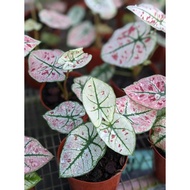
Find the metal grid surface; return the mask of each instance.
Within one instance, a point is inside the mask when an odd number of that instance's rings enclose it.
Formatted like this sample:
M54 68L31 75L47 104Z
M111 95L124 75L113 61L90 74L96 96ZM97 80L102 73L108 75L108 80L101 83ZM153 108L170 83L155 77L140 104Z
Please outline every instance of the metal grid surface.
M58 165L56 159L57 149L60 142L65 136L64 135L52 130L47 124L42 116L47 110L42 105L40 101L39 94L39 89L34 89L26 85L25 88L25 135L30 136L35 138L54 155L54 158L47 164L36 172L41 176L42 180L37 185L35 188L37 190L70 190L69 185L66 179L60 179L58 172ZM164 190L166 186L159 184L154 176L153 165L153 152L148 141L148 132L143 134L137 135L136 149L133 155L128 157L128 161L127 166L123 172L120 183L117 190L145 190L143 189L152 190Z

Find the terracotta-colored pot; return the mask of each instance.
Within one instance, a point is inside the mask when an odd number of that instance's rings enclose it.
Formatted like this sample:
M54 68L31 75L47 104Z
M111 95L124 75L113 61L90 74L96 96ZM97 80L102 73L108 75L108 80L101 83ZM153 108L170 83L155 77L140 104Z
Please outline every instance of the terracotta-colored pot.
M117 187L120 181L121 176L122 172L125 168L127 164L128 157L126 157L126 159L125 163L120 171L116 174L110 178L106 180L99 182L90 182L79 180L75 178L68 178L69 185L71 189L72 190L116 190ZM64 144L66 140L66 138L64 138L61 142L58 148L57 155L57 159L59 164L59 161L62 149L63 149Z
M50 107L45 103L43 95L43 92L47 84L48 83L41 83L40 90L40 100L43 106L48 110L54 109ZM73 77L73 78L82 76L83 75L79 72L73 71L69 73L69 77ZM60 101L59 99L59 103L58 102L56 106L60 103L65 100L63 99L62 97ZM52 82L51 84L53 84Z
M95 68L95 67L100 65L103 64L103 61L100 56L101 52L101 49L100 48L92 47L87 47L89 48L85 48L82 50L86 53L88 53L92 55L92 59L91 60L85 67L85 68L88 74L89 73Z
M165 157L164 157L159 153L158 149L154 146L153 145L154 155L154 170L156 178L160 181L160 182L165 184L166 180L165 174L166 172L165 161Z
M153 167L154 165L154 172L155 176L160 182L165 184L166 180L166 175L165 177L166 171L166 166L165 168L166 159L159 151L159 150L151 141L151 139L150 142L152 146L154 154L153 165L154 163ZM150 136L152 131L150 129L149 134L149 140L150 138Z

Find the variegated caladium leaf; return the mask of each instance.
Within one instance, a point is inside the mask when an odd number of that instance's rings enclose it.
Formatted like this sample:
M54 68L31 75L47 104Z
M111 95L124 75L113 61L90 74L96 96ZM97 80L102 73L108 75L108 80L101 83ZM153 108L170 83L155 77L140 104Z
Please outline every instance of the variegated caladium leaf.
M35 50L30 53L28 61L28 65L29 69L28 72L30 76L34 79L39 82L48 82L63 81L65 78L65 76L63 68L63 64L58 63L59 56L60 57L63 53L64 52L58 49L52 50L47 50L43 49L41 50Z
M166 105L166 89L165 76L158 74L157 74L144 78L143 78L133 84L128 86L123 89L128 96L137 103L142 105L148 108L159 110L165 107Z
M157 112L157 111L146 107L139 104L135 102L126 95L127 96L119 97L121 98L116 98L116 111L126 117L130 122L135 131L136 134L138 134L146 132L150 130L153 125L154 121L156 120Z
M151 140L155 146L163 150L164 151L165 151L166 145L166 135L165 116L160 116L162 117L158 117L152 128L151 139Z
M63 69L67 71L72 71L70 70L81 68L88 64L92 58L92 55L87 53L84 53L83 48L76 48L78 49L73 49L63 53L59 59L58 58L58 63L63 65Z
M64 1L48 1L43 4L44 8L49 10L53 10L60 13L64 13L66 11L67 7L67 3Z
M65 101L60 104L52 110L46 112L43 116L43 117L47 122L51 129L52 129L64 134L68 134L72 129L79 125L83 123L82 115L83 116L85 115L85 111L82 105L77 102L71 101Z
M60 13L53 10L41 9L43 10L39 11L39 15L38 13L41 22L52 28L57 29L62 29L60 30L68 29L72 24L72 22L70 18L66 15Z
M119 67L127 68L131 68L135 66L143 63L147 59L154 49L156 45L156 32L151 31L151 30L150 26L145 23L141 21L139 21L135 22L129 23L124 26L123 27L116 30L115 31L107 43L104 44L101 51L101 57L104 62L115 65Z
M105 82L108 82L113 76L115 72L115 67L114 67L111 65L106 63L102 63L104 64L95 67L92 71L90 75L93 77L97 78Z
M38 31L42 28L42 24L37 22L31 18L29 19L27 19L24 24L24 28L26 32L33 31L34 30Z
M105 1L99 0L85 0L86 5L93 11L91 12L98 13L102 19L107 19L105 20L113 18L116 14L117 13L117 9L114 2L112 1L114 0L103 0Z
M136 143L136 135L134 130L131 124L128 119L120 114L116 113L114 114L114 118L112 122L102 121L102 123L99 128L97 128L98 133L101 138L106 144L107 146L116 152L122 155L131 155L134 151Z
M75 48L83 47L87 47L89 46L95 41L96 35L95 27L93 25L90 21L86 20L74 26L68 31L67 40L67 45L71 47L77 47Z
M42 167L50 161L53 157L52 153L50 152L45 148L44 148L38 140L32 137L29 137L25 136L25 142L24 149L25 147L24 160L24 173L27 174L36 171Z
M164 13L156 7L151 4L142 3L142 4L137 5L133 5L127 6L127 10L128 9L138 16L138 17L146 23L158 30L160 30L164 32L166 31L166 17Z
M35 47L41 43L41 41L35 39L27 35L24 35L24 56L27 56Z
M63 178L80 176L91 171L96 166L98 162L104 155L106 151L106 145L102 139L99 136L96 130L96 129L91 122L88 122L88 123L80 125L69 133L68 135L62 151L61 153L59 167L59 177L65 177Z
M24 183L24 189L26 190L30 190L31 188L35 186L42 180L40 176L35 172L30 172L32 173L25 174Z
M72 22L72 25L75 25L80 23L84 17L85 15L85 10L83 6L79 5L76 5L72 6L69 10L67 14L70 18Z
M82 98L83 104L88 115L91 121L94 125L95 127L99 127L103 119L104 119L109 122L113 121L113 117L115 110L116 97L113 90L109 85L102 81L98 79L92 77L90 78L89 78L87 82L86 82L82 92Z
M88 80L89 76L83 75L84 76L74 78L73 83L71 87L72 90L81 102L82 102L82 91L87 80Z

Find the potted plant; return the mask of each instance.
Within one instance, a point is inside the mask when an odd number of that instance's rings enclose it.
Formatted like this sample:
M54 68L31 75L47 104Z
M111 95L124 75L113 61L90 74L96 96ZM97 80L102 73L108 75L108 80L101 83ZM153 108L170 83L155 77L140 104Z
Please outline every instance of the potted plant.
M38 140L32 137L25 136L24 151L24 177L25 175L24 182L24 189L27 190L31 190L35 189L35 187L42 179L37 173L36 171L43 167L46 164L53 158L53 156L48 150L44 148Z
M77 185L77 189L86 189L109 188L107 183L105 187L104 182L109 183L110 189L115 189L118 185L122 170L123 170L127 160L127 155L131 155L135 148L136 138L134 130L129 121L123 116L115 111L116 109L116 97L111 86L99 79L89 76L82 76L75 79L72 88L83 105L77 102L69 101L62 103L54 109L46 112L43 116L51 128L67 135L65 143L61 150L59 164L59 171L60 177L68 178L71 187L74 188L75 182L80 182L82 186ZM89 180L88 177L95 175L92 171L96 166L102 165L104 160L107 171L105 172L106 176L103 177L103 181L97 183L92 183L93 177ZM117 177L112 187L110 180L110 173L112 178L112 175L114 180ZM111 152L111 156L105 158L106 151ZM97 170L101 177L105 173L100 170ZM117 163L114 162L113 157L118 157ZM86 120L83 119L86 114L88 116ZM102 157L101 165L98 164ZM106 164L106 159L111 162L107 163ZM119 164L119 168L115 167ZM83 180L85 176L86 180ZM86 181L83 184L82 181ZM90 180L90 182L86 182Z

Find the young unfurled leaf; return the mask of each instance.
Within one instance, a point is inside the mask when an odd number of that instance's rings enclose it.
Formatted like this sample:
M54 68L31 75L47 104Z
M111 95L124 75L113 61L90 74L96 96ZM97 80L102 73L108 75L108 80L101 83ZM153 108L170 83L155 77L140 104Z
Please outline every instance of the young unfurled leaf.
M97 165L98 161L102 158L105 153L106 149L106 145L102 139L99 136L95 128L92 123L89 122L87 123L79 126L70 132L68 135L62 151L61 153L59 167L59 177L65 177L63 178L80 176L92 170Z
M128 9L134 13L146 23L150 25L158 30L160 30L164 32L166 31L166 18L165 14L156 7L151 4L147 4L143 3L138 5L133 5L127 6Z
M70 101L65 101L52 110L49 111L44 114L43 117L47 122L51 129L55 130L61 133L65 134L69 133L72 129L79 125L83 123L82 115L83 116L85 115L85 111L82 105L81 106L78 102Z
M126 95L126 96L121 97L116 99L116 106L117 112L121 114L127 118L130 122L134 129L136 134L143 133L150 130L153 124L156 119L157 113L157 111L138 104L132 100Z
M113 1L113 0L85 0L86 5L93 11L91 12L98 13L102 19L107 19L105 20L113 18L116 14L117 13L117 9L114 2Z
M164 108L166 104L166 91L165 76L164 76L157 74L155 75L154 75L141 79L133 84L128 86L125 88L124 89L125 93L134 101L137 103L149 108L157 110Z
M41 22L52 28L59 29L67 29L72 25L72 21L71 20L68 16L55 11L51 10L42 9L39 13L39 17Z
M85 85L82 92L82 98L83 104L87 113L95 127L99 127L103 119L104 119L109 122L111 122L113 119L113 115L115 111L116 96L115 95L113 90L109 85L102 81L98 79L91 77L85 84Z
M63 69L66 70L70 70L68 71L75 69L77 69L83 67L89 63L92 58L92 55L87 53L84 53L83 48L78 48L76 49L70 50L66 52L64 52L58 60L58 64L59 63L63 65Z
M33 186L34 187L35 186L42 180L40 176L35 172L30 172L32 173L25 174L24 183L24 190L31 190Z
M141 21L137 21L139 22L134 22L126 24L126 25L121 28L117 29L113 34L107 43L104 44L101 51L101 57L104 62L115 65L119 67L128 68L130 68L143 63L147 59L154 49L156 44L156 33L151 31L151 30L150 26Z
M28 70L29 75L37 81L40 82L46 82L63 81L65 78L65 76L63 68L63 64L58 63L58 59L63 53L64 52L58 49L54 49L56 50L35 50L30 53L28 61L29 71Z
M88 80L89 76L85 76L85 75L80 77L74 78L74 82L71 87L73 92L74 92L80 101L82 102L82 91L87 80Z
M27 35L25 35L24 38L24 56L28 55L35 47L41 43L41 41L36 40L33 38Z
M166 120L165 116L161 116L163 117L159 117L154 124L154 126L152 127L151 140L155 146L163 150L164 151L165 151L166 145L166 130L165 121L166 123L165 118Z
M87 20L86 20L74 26L69 30L67 38L67 45L71 47L77 47L75 48L82 47L87 47L91 45L95 40L96 36L95 28L91 22Z
M107 82L111 79L114 74L115 70L115 67L111 66L110 64L104 63L103 64L95 67L92 71L90 75L93 77L97 78L105 82Z
M50 161L53 157L53 155L46 149L41 145L39 141L34 138L25 136L25 143L24 147L25 151L24 156L24 173L27 174L36 171L42 167Z
M102 123L97 129L98 132L101 138L106 144L109 147L120 154L125 155L131 155L133 152L135 148L136 142L136 136L133 128L131 124L128 119L120 114L116 113L114 114L114 118L112 122L108 122L104 121Z

